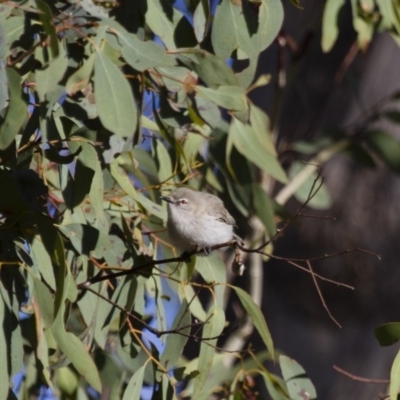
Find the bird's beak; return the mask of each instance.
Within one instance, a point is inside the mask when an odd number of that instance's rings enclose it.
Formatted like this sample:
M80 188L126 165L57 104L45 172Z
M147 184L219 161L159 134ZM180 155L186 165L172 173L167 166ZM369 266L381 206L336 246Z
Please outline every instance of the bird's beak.
M167 201L167 202L172 204L173 202L173 201L170 196L160 196L160 200L161 199L165 201Z

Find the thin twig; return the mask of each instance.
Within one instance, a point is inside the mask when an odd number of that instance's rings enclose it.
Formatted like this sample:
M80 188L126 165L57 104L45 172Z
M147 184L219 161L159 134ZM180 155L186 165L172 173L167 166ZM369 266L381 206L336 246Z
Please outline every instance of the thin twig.
M382 384L386 384L390 383L390 380L386 379L379 379L367 378L359 376L352 374L345 370L335 365L333 365L333 369L342 374L354 380L366 383Z

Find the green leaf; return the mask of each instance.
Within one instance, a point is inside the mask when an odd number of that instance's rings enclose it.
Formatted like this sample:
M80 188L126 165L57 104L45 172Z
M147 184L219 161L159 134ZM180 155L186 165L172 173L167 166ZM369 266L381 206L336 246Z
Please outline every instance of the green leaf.
M211 369L216 352L214 346L216 345L217 341L216 337L222 333L225 323L225 314L223 309L216 305L214 305L207 314L206 322L203 328L202 338L203 338L201 343L197 369L201 372L194 380L194 388L192 396L193 399L200 398L202 391L207 390L206 381ZM210 340L206 339L210 338Z
M39 315L36 317L42 319L45 328L50 328L54 321L54 303L53 298L49 290L45 284L38 279L32 274L31 275L34 283L33 290L34 299L38 306L40 311Z
M240 48L248 57L257 53L257 46L256 33L258 25L255 15L249 11L248 5L241 2L235 2L228 0L222 0L216 10L213 23L213 28L211 34L212 43L215 53L224 60L231 57L233 51ZM253 30L250 34L244 15L245 13L250 20Z
M35 74L36 86L36 90L38 94L40 101L43 102L47 99L49 100L50 93L57 90L57 85L63 77L66 70L68 66L68 60L63 43L57 51L58 55L55 59L54 57L45 68L40 70L36 70ZM57 46L58 48L58 41Z
M359 10L360 5L358 0L351 0L352 9L353 17L353 25L354 29L357 33L357 41L359 46L361 50L366 50L368 46L372 39L375 29L375 21L370 21L364 18L364 16L360 15Z
M71 210L82 204L86 200L86 196L90 193L93 180L95 173L95 169L99 167L99 163L96 150L95 150L94 146L83 141L72 141L68 143L69 149L73 154L78 154L78 156L72 176L69 167L64 167L64 172L67 176L63 176L61 187L63 194L66 206Z
M389 346L395 343L400 340L400 322L391 322L379 326L374 330L374 334L378 341L381 346Z
M6 37L6 32L2 19L0 19L0 61L4 59L6 57L7 51L7 47L6 40L3 39ZM3 68L3 66L4 65L0 64L0 68ZM1 111L1 106L0 109ZM0 103L1 105L1 101Z
M235 86L220 86L216 89L207 88L202 86L195 86L196 93L201 96L230 111L246 111L248 108L247 102L247 98L245 92L242 88Z
M264 225L270 237L276 233L276 228L274 220L274 210L272 202L260 185L256 184L252 184L253 202L253 207L256 214L260 219Z
M21 16L12 16L8 18L5 20L4 25L7 35L7 57L10 53L11 47L13 43L14 42L19 39L22 34L23 34L25 26L24 21L25 23L25 18Z
M259 307L254 301L249 294L242 289L235 286L230 286L236 293L247 314L248 314L266 346L270 354L272 359L274 359L274 348L272 338L265 320L264 316Z
M260 6L259 14L258 19L259 28L258 35L258 52L265 50L273 41L277 36L282 25L284 16L284 12L281 0L262 0Z
M400 143L387 133L381 131L375 130L366 133L365 138L367 144L369 148L375 152L390 169L397 173L400 173Z
M200 0L194 12L193 17L193 26L195 35L198 43L201 43L204 39L207 32L208 25L208 21L210 17L210 9L208 0Z
M66 91L70 95L75 95L79 91L83 90L88 84L90 80L93 71L95 58L95 53L92 53L79 69L78 69L69 77L65 86Z
M0 363L2 366L0 369L0 398L7 399L11 377L9 376L9 372L7 366L9 363L8 359L10 355L7 347L6 338L4 334L0 334ZM3 327L3 316L5 316L5 311L6 305L1 295L0 296L0 308L1 324Z
M322 26L322 41L321 43L323 52L329 52L332 48L336 41L339 33L338 24L338 18L339 12L344 5L346 0L327 0L325 6L323 15Z
M272 138L269 119L266 113L258 107L253 104L250 104L250 123L256 136L258 140L259 145L268 153L276 157L277 153Z
M208 256L200 256L196 257L196 263L195 265L196 269L207 283L221 283L226 282L226 268L220 257L217 252L214 252Z
M63 312L60 312L57 317L52 326L52 332L57 343L62 351L70 360L78 372L96 391L101 392L102 387L99 375L95 364L81 340L72 333L66 332L63 320Z
M398 395L400 387L400 351L399 351L396 356L394 360L391 368L390 377L390 385L389 390L390 400L398 400Z
M170 55L166 54L165 49L159 45L151 41L141 41L136 35L118 30L117 34L122 45L122 54L127 63L135 69L139 71L144 71L151 68L170 66L176 65L175 59Z
M229 132L227 150L227 160L229 158L232 143L239 152L250 161L256 165L261 169L271 175L282 183L286 183L287 179L286 175L276 157L270 154L261 143L258 136L251 125L243 123L236 118L232 118Z
M191 70L195 71L206 85L211 89L215 89L221 86L238 86L238 80L231 68L219 57L200 49L192 48L194 49L179 49L173 53L182 55L181 59L185 64L189 66Z
M168 336L164 350L160 360L167 370L171 369L175 366L183 351L186 343L187 343L188 337L184 336L189 334L191 330L190 323L191 325L191 314L190 314L188 302L184 299L176 316L172 325L171 329L177 329L185 327L186 328L181 330L182 334L172 334Z
M56 375L55 379L57 387L60 389L63 394L69 397L73 397L77 391L79 386L79 377L68 367L64 367L56 370Z
M9 97L8 92L8 81L6 69L4 64L0 62L0 113L7 105Z
M305 370L294 360L281 354L279 361L283 377L285 380L291 400L304 400L305 397L311 400L317 398L317 394L314 386L310 380L307 376Z
M108 237L92 226L75 223L59 227L60 231L69 239L78 253L90 257L91 252L95 252L95 256L101 259L108 250L112 249L112 245Z
M39 15L41 21L45 32L49 37L50 42L50 46L52 57L55 58L59 55L59 47L56 29L53 22L53 16L50 7L42 0L37 0L36 2L38 10L42 11Z
M145 19L152 32L158 36L163 42L168 50L171 50L176 48L174 37L175 35L175 29L179 21L182 19L183 15L169 4L167 3L163 3L159 0L147 0L147 10L145 15Z
M156 157L158 164L158 174L159 182L165 183L172 179L173 177L172 165L170 156L167 150L162 142L156 139L154 143L155 145Z
M215 299L216 303L222 307L224 303L225 283L227 279L226 276L226 267L218 253L215 252L208 256L200 256L196 257L196 263L195 267L198 272L207 283L218 283L222 284L214 287Z
M256 3L259 7L258 13L253 10L246 2L236 2L228 0L222 0L216 11L211 36L213 47L217 55L224 59L230 57L233 51L237 49L241 50L243 55L241 58L252 58L256 61L260 52L267 48L273 41L276 37L283 22L283 8L280 0L263 0Z
M286 386L283 380L276 376L270 373L266 370L261 371L261 375L264 380L266 388L272 399L277 400L291 400L287 393Z
M142 193L136 191L130 179L126 172L122 168L118 166L118 160L110 165L111 174L124 191L133 199L138 202L147 210L152 214L158 217L163 220L166 220L166 210L161 206L153 202Z
M131 88L129 83L120 70L106 55L103 50L96 53L94 68L95 100L97 106L100 119L105 128L118 135L123 137L132 136L136 130L137 122L137 112Z
M141 392L143 384L144 374L147 363L146 361L145 365L144 365L135 372L129 381L127 388L125 390L122 400L141 400Z
M23 99L23 94L21 88L21 78L17 72L10 68L6 68L7 73L9 94L9 104L5 118L0 127L0 150L4 150L10 146L15 137L20 131L24 123L28 116L27 106Z

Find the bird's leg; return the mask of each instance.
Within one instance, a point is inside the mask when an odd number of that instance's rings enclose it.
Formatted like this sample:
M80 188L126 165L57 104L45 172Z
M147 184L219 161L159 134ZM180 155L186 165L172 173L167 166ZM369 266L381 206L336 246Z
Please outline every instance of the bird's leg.
M211 246L205 246L203 249L205 255L208 256L211 254Z

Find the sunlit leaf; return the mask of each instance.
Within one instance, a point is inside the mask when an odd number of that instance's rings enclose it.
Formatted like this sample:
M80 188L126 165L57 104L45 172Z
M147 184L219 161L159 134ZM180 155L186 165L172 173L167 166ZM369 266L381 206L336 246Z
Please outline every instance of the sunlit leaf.
M248 314L267 348L270 353L272 359L274 359L274 348L272 338L264 317L260 309L248 293L247 293L242 289L235 286L231 286L236 293L247 314Z
M137 119L137 112L135 103L129 83L120 70L107 56L103 51L98 51L96 54L94 67L95 99L99 114L100 120L107 129L122 137L133 135L136 129Z
M141 400L141 393L144 376L145 369L146 365L144 365L136 371L133 375L129 381L127 388L125 390L122 400Z
M213 306L207 314L206 322L204 326L202 336L203 340L200 346L200 352L198 362L198 369L201 373L194 379L194 388L192 398L199 398L196 396L200 396L202 391L206 389L205 384L207 377L212 366L214 357L216 353L214 347L216 343L218 335L220 335L224 327L225 321L225 314L223 309L217 306Z
M390 377L390 385L389 390L390 400L397 400L400 386L400 351L399 351L396 356L394 360L391 368Z
M310 380L307 376L305 370L294 360L281 354L279 361L282 372L283 377L286 383L291 400L303 400L305 397L311 400L317 398L317 394L314 386Z
M322 48L324 52L329 52L332 48L336 41L339 33L338 25L339 23L338 18L339 12L345 3L345 0L327 0L324 10L322 25Z
M287 182L287 177L281 166L274 155L268 153L262 148L264 147L260 142L252 126L244 123L235 118L233 118L231 122L228 139L236 148L244 156L260 168L274 177L283 183ZM229 146L227 146L227 151L230 151Z

